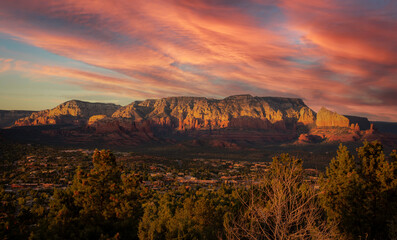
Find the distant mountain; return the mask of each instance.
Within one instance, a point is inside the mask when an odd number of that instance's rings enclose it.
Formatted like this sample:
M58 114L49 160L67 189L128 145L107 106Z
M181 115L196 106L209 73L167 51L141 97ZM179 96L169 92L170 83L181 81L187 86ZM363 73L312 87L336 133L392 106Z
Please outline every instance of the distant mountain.
M14 125L17 126L47 125L60 124L71 124L78 125L85 124L88 119L93 115L102 114L109 116L111 116L117 109L121 107L120 105L111 104L107 103L93 103L76 100L72 100L61 104L54 108L37 112L32 113L30 116L18 119Z
M376 128L379 132L386 133L397 134L397 122L386 122L378 121L374 121L370 123L373 123L375 130Z
M33 113L29 116L16 120L14 126L54 126L41 131L44 135L75 142L93 142L98 141L118 145L137 145L150 142L166 142L173 143L184 140L208 139L202 142L219 146L229 146L272 143L294 142L298 144L307 143L341 141L357 141L373 138L375 133L367 118L352 116L344 116L323 108L317 114L300 99L296 98L266 97L256 97L249 95L236 95L220 99L213 99L201 97L173 97L135 101L123 107L116 104L92 103L75 100L68 101L52 109Z
M8 127L14 125L14 122L19 119L30 115L36 111L32 111L14 110L0 110L0 128Z
M344 115L345 117L349 119L350 126L352 124L356 125L357 124L358 124L361 130L365 130L370 129L371 125L371 124L367 118L365 117L352 116L348 115Z
M303 103L301 99L266 97L253 97L250 95L238 95L229 97L220 100L195 97L174 97L141 101L136 101L128 105L117 110L112 116L112 118L121 118L130 119L134 121L141 121L150 120L157 124L173 128L177 130L207 129L232 128L261 129L288 129L292 128L297 124L313 124L315 120L315 113Z

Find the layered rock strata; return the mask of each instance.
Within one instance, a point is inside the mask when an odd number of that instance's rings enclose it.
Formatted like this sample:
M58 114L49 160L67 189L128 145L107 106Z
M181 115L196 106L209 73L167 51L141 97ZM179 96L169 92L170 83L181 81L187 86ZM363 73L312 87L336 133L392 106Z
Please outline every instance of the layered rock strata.
M110 116L121 106L113 104L99 103L93 103L76 100L72 100L61 104L54 108L42 111L32 113L30 116L16 120L14 124L16 126L48 125L61 124L69 124L80 125L85 124L90 117L94 115L103 115Z
M318 127L350 127L350 122L348 118L342 115L336 113L329 110L324 107L323 106L317 114L316 125Z
M135 101L128 105L122 107L114 104L96 103L91 103L75 100L68 101L52 109L33 113L29 116L20 119L15 122L15 126L52 125L72 125L79 127L72 131L65 129L61 131L63 135L71 136L78 135L82 139L92 139L92 135L99 139L103 139L107 142L113 142L119 144L139 144L143 142L159 140L169 142L176 142L179 137L197 139L206 138L220 141L224 143L255 143L296 141L300 143L315 143L325 141L355 141L373 133L373 129L369 127L369 119L352 116L344 116L323 107L317 114L307 106L301 99L293 98L269 97L254 97L250 95L237 95L219 99L213 99L201 97L173 97ZM52 131L55 135L60 131ZM361 130L370 128L365 132ZM219 145L223 145L215 141Z
M113 121L122 122L120 119L129 120L137 124L141 124L144 122L154 127L161 128L165 128L182 131L193 130L210 130L226 128L239 129L249 129L266 130L273 129L284 130L293 129L299 124L303 125L314 124L315 120L315 113L309 108L304 103L301 99L270 97L254 97L250 95L239 95L235 96L231 96L221 100L198 97L174 97L158 99L151 99L143 101L136 101L117 110L112 116ZM110 127L110 118L98 118L96 123L91 122L90 127Z

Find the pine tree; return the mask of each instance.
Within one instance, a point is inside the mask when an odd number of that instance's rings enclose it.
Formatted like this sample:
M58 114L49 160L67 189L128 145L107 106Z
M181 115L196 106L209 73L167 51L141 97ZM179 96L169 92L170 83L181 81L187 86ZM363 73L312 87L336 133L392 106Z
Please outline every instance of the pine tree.
M322 196L321 194L322 203L327 212L328 218L338 224L339 229L347 238L354 239L362 238L373 239L387 239L387 224L396 212L396 176L393 164L386 160L383 151L383 147L378 141L372 142L364 142L362 147L357 149L358 162L356 162L345 146L340 145L337 155L331 162L327 170L325 175L321 180Z
M396 176L394 174L394 169L392 164L386 160L382 144L377 141L373 142L364 142L363 146L357 149L358 156L361 161L358 169L362 185L360 190L364 191L364 197L362 200L360 207L363 212L362 218L365 224L363 224L363 229L368 236L369 239L387 239L387 222L396 214L397 192L397 187Z
M88 172L78 168L71 186L65 190L57 190L54 194L53 199L50 203L50 213L45 221L41 225L40 229L36 235L36 238L69 239L91 239L108 238L137 239L137 227L139 219L141 215L139 196L140 185L139 181L129 174L122 174L120 167L116 163L116 157L109 151L100 151L96 150L93 155L93 168Z
M353 156L349 152L346 147L341 144L337 152L337 156L331 160L329 166L326 170L325 178L321 178L320 183L322 191L321 199L324 207L327 212L328 218L338 224L340 229L344 232L356 228L357 224L354 220L356 220L359 214L356 211L358 210L356 204L358 199L359 177L356 171L356 164Z
M92 217L97 217L101 216L106 219L117 218L116 210L119 206L120 201L117 196L121 191L122 182L120 169L117 167L115 157L110 151L101 150L103 151L96 150L93 155L93 164L94 166L89 173L85 175L78 173L71 188L74 194L75 203L83 208L81 214Z

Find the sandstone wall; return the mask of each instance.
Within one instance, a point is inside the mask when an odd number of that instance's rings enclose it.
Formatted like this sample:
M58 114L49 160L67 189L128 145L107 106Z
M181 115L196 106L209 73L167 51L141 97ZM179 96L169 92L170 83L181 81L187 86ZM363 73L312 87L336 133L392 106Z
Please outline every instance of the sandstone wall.
M348 118L344 116L331 111L323 107L320 110L317 114L316 125L318 127L350 127L349 119Z

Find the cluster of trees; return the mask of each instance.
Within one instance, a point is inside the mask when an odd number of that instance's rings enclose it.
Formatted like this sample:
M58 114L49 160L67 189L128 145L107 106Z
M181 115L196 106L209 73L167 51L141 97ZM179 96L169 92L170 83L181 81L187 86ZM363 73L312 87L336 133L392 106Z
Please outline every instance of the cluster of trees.
M264 177L260 185L252 188L248 199L243 203L245 207L240 218L227 229L230 239L397 239L397 154L395 150L387 158L380 143L375 141L373 142L364 142L362 147L358 147L356 156L351 155L346 146L340 145L337 153L320 179L318 191L314 191L313 184L305 181L301 160L287 155L282 155L274 158L269 172Z
M240 207L240 203L239 194L236 189L225 186L215 192L210 192L202 189L195 191L188 191L181 189L172 193L154 197L152 201L146 203L144 207L144 213L141 221L139 225L139 239L145 239L149 240L156 239L222 239L225 237L224 226L224 221L227 220L230 213L237 212Z
M115 156L109 151L95 151L93 155L93 167L89 172L85 172L80 169L77 170L72 185L65 190L56 190L52 199L47 217L40 222L36 232L29 236L33 239L84 239L117 238L122 235L124 239L136 238L137 232L137 227L142 210L140 201L144 192L133 172L127 173L122 173L121 169L117 166Z
M357 156L355 157L349 152L345 146L341 145L338 150L337 155L331 162L324 176L321 181L321 188L322 192L320 199L323 207L326 211L329 220L336 223L342 236L347 239L386 239L391 238L396 239L397 224L396 220L397 212L397 159L396 151L393 151L387 160L383 151L383 147L378 141L374 142L364 142L363 146L357 149Z
M35 192L23 195L10 194L0 188L0 235L6 239L151 239L353 239L397 239L397 154L394 150L389 157L384 154L382 144L375 142L365 142L353 156L343 144L318 183L320 188L315 188L316 182L307 181L301 159L285 154L275 157L268 171L264 173L261 181L246 187L223 186L215 192L204 189L189 189L184 187L166 192L148 191L143 185L138 173L127 171L116 164L115 156L109 151L96 151L93 155L93 168L89 170L78 169L74 177L73 184L67 188L55 190L52 196Z

